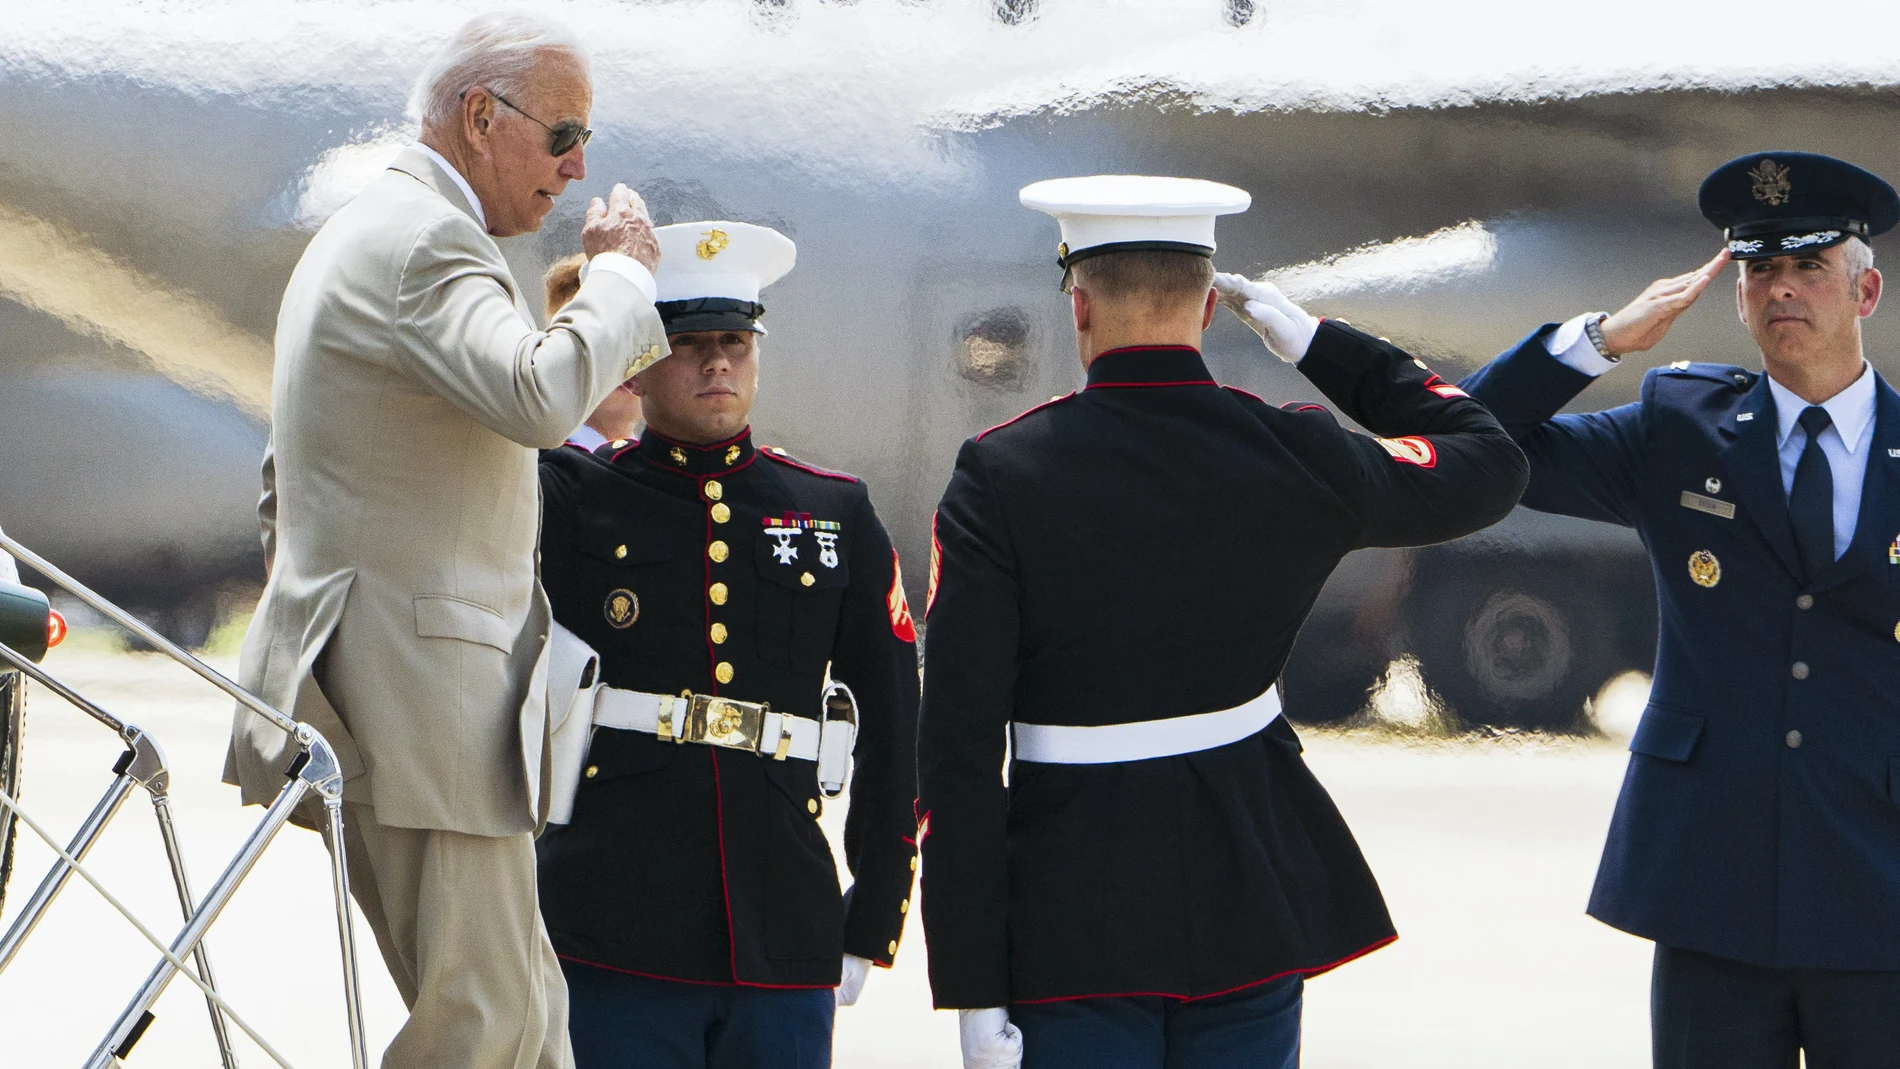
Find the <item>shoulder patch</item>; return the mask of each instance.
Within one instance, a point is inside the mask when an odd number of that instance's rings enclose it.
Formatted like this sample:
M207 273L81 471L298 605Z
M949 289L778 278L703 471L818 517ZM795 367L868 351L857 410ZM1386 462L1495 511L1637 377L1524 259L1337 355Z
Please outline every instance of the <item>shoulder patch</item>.
M1397 438L1374 438L1373 440L1397 462L1415 465L1427 469L1435 467L1437 459L1437 453L1433 444L1427 439L1416 435Z
M821 477L852 483L862 482L859 478L848 473L821 468L796 459L787 454L784 450L777 447L762 447L757 450L758 455L766 457L781 464Z
M974 440L981 440L988 435L996 431L1012 425L1036 413L1076 397L1075 391L1071 393L1055 397L1050 400L1034 406L1012 418L987 429L974 436Z

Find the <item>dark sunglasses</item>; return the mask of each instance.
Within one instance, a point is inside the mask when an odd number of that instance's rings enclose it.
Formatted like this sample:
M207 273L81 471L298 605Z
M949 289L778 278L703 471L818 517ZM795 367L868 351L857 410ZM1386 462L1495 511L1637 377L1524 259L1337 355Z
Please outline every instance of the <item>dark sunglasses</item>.
M563 156L577 146L586 144L591 138L593 131L574 121L566 121L554 126L550 126L491 89L484 87L498 101L549 131L551 135L550 154L555 157Z

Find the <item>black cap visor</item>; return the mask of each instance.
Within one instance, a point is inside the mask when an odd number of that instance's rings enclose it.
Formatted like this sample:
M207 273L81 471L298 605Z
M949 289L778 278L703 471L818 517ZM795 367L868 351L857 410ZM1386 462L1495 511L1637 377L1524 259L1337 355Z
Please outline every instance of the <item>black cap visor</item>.
M1807 217L1790 219L1767 219L1737 224L1726 229L1725 236L1731 258L1737 260L1759 259L1817 251L1838 245L1853 237L1868 238L1870 228L1865 222L1843 217Z
M766 310L761 303L725 298L699 298L686 300L657 302L655 306L661 317L666 333L672 334L714 331L764 332L757 322Z

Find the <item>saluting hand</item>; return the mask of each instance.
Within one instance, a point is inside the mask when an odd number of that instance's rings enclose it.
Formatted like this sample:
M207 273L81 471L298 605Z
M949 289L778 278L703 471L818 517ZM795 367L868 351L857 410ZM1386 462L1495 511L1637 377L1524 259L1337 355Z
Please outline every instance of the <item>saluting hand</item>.
M1273 353L1287 363L1296 365L1305 356L1320 322L1287 298L1270 282L1249 280L1239 274L1217 273L1214 278L1214 286L1221 301L1262 338Z
M606 251L628 255L652 271L657 270L661 254L647 207L640 195L623 183L615 183L605 203L598 196L590 202L581 236L584 253L590 258Z
M1701 267L1691 272L1653 282L1634 300L1607 318L1600 327L1606 347L1615 355L1647 351L1662 341L1678 317L1694 303L1730 258L1726 248Z

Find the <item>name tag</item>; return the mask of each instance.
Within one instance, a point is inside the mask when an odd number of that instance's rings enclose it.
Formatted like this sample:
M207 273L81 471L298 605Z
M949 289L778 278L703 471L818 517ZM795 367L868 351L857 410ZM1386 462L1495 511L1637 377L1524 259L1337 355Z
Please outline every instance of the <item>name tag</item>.
M1733 519L1736 513L1736 505L1710 497L1688 491L1682 491L1680 502L1683 507L1720 517L1726 519Z

